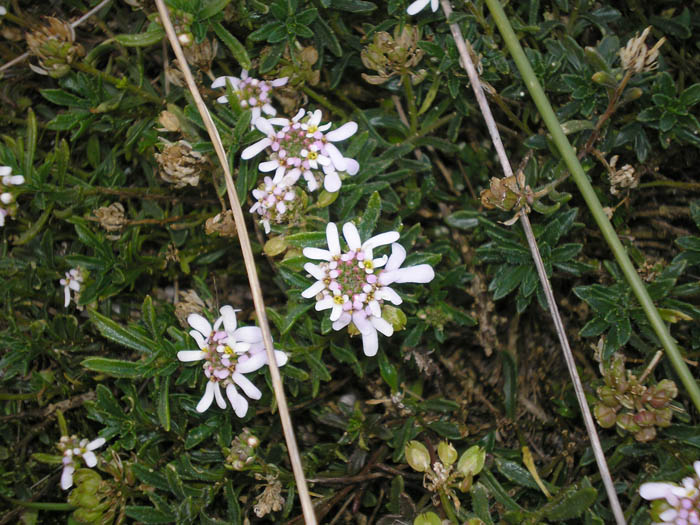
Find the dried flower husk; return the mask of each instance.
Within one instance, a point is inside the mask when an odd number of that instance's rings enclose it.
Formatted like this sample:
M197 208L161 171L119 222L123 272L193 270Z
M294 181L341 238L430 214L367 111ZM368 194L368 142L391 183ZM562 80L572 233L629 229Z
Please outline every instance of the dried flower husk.
M75 42L75 32L69 23L54 17L47 17L48 24L36 30L26 34L26 39L30 54L38 58L39 66L30 65L31 69L37 73L55 78L60 78L66 75L71 69L70 64L74 63L79 58L85 55L85 50L81 44Z
M192 147L187 141L181 140L174 143L161 139L165 145L163 152L154 154L159 164L161 178L167 182L174 184L176 188L181 188L189 185L194 186L198 185L203 166L206 164L207 160L202 154L192 149Z

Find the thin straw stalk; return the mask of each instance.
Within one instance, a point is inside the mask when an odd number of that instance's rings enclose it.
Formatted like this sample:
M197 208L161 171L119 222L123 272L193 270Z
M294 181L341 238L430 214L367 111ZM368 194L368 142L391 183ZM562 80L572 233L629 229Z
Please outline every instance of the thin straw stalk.
M700 411L700 389L684 361L680 351L660 315L620 241L589 181L550 104L519 42L503 9L498 0L486 0L487 5L510 53L557 148L561 155L602 234L614 255L630 287L634 293L676 372L680 378L697 410Z
M555 300L529 219L522 209L519 216L547 302L562 349L565 361L572 380L575 393L581 410L592 448L617 524L621 525L626 523L615 489L600 442L592 415L586 400L585 392L579 376L563 323ZM514 175L502 143L496 123L491 112L479 78L467 48L467 44L457 23L449 25L460 56L462 64L467 73L491 137L504 173L506 177ZM449 0L440 0L447 19L452 12Z
M196 105L206 127L224 172L227 191L236 226L259 326L260 326L267 355L272 382L279 413L306 524L313 525L317 523L305 478L280 375L276 362L271 334L253 254L242 210L235 189L226 154L221 139L193 78L169 16L169 11L162 0L156 0L160 18Z

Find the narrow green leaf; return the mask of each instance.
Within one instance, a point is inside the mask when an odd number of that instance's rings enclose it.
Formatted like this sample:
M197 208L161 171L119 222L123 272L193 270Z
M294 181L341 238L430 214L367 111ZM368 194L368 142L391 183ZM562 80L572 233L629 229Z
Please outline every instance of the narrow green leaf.
M89 370L106 374L115 377L133 379L142 376L141 365L138 363L131 362L108 358L92 357L82 361L81 365Z
M171 423L169 399L169 384L170 376L164 376L160 378L160 387L158 391L158 417L162 426L166 432L170 431Z
M381 376L390 387L393 392L397 391L399 386L399 378L397 369L388 359L385 352L380 352L378 355L378 363Z
M218 22L215 22L212 26L216 35L226 46L232 54L235 59L243 69L251 69L252 64L246 49L240 41Z
M573 492L568 495L549 508L545 510L544 514L550 521L559 522L579 517L594 503L597 497L597 490L592 487L587 487Z
M133 330L125 327L119 324L94 310L89 310L89 316L92 322L103 336L108 339L119 344L135 350L149 354L156 350L156 345L152 340Z
M204 6L197 15L198 20L204 20L213 16L217 14L222 11L228 4L231 0L208 0L205 2L203 2Z
M25 153L23 169L25 177L31 177L33 170L34 156L35 156L37 141L37 122L35 114L33 110L30 107L28 110L26 126L27 126L26 133Z
M143 506L125 506L125 514L129 517L140 522L147 524L174 523L176 520L174 514L167 514L153 507Z
M378 192L375 191L369 199L365 211L360 220L358 227L360 238L364 240L370 237L375 227L381 212L381 199Z
M123 34L115 36L115 40L126 47L143 47L159 43L165 35L165 33L161 27L156 24L152 24L146 32L137 34Z

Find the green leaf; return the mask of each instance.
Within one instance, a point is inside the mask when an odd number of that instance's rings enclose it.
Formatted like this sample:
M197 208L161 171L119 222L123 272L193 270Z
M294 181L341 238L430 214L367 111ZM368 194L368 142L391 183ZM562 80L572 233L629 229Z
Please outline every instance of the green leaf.
M461 439L462 437L459 427L455 424L448 421L435 421L427 424L427 426L432 430L438 434L448 439L453 440Z
M545 516L550 520L555 522L559 522L579 517L594 503L597 497L597 490L592 487L587 487L570 493L544 511Z
M381 376L390 387L393 392L397 391L399 386L399 377L397 368L388 360L385 352L380 352L378 355L378 363Z
M187 436L183 447L188 450L196 446L213 434L219 426L219 422L217 420L213 419L204 424L198 426L188 430Z
M360 238L364 240L369 238L375 227L381 212L381 199L378 192L374 191L368 201L366 209L359 222L358 229L360 236Z
M497 300L503 298L516 288L522 281L529 269L529 266L525 265L520 265L518 266L507 266L506 269L502 269L496 277L492 281L489 286L489 290L494 292L493 300Z
M170 432L171 423L169 397L169 384L170 376L161 376L158 392L158 417L162 427L166 432ZM184 448L187 448L186 444Z
M123 326L94 310L89 310L89 316L92 322L103 336L108 339L119 344L135 350L149 354L158 349L155 343L150 339L132 329Z
M147 524L174 523L176 520L174 514L169 514L148 506L125 506L125 514L129 517L140 522Z
M343 11L346 11L354 13L361 13L370 12L378 8L374 3L361 0L331 0L331 8Z
M528 470L517 463L496 457L495 461L499 472L509 480L521 486L536 490L540 489Z
M445 219L445 222L452 227L463 230L467 230L475 228L479 223L479 212L475 211L461 210L448 215Z
M252 68L252 63L246 49L240 41L218 22L215 22L212 26L216 35L226 46L242 68L247 70Z
M281 58L283 53L287 46L286 41L282 41L282 42L272 47L268 53L264 57L260 62L259 71L262 74L266 73L272 70L277 64Z
M153 337L157 337L158 333L156 321L156 313L154 308L152 299L150 295L146 295L146 296L143 302L141 311L142 315L142 321L146 326Z
M46 99L52 103L64 106L76 107L86 109L90 109L93 105L87 100L79 97L61 89L46 89L40 90L40 94Z
M205 2L203 2L204 6L197 14L197 18L200 20L204 20L213 16L224 10L224 9L228 4L231 0L208 0Z
M314 29L316 34L324 46L337 57L341 57L343 54L342 48L335 34L326 21L322 18L317 18L314 23Z
M164 31L158 24L151 24L146 32L137 34L123 34L115 36L115 40L126 47L143 47L159 43L165 35Z
M505 399L504 402L506 410L506 416L511 419L515 419L515 411L517 407L517 365L510 353L505 351L501 353L504 376L504 395Z
M494 525L494 523L489 512L488 491L484 485L480 483L476 483L470 491L472 498L473 509L476 515L487 525Z
M325 247L327 242L326 236L325 232L302 232L287 236L286 239L288 245L299 248L310 247Z
M33 167L37 141L37 120L34 112L30 107L27 112L26 129L25 151L23 169L26 176L30 177L34 170Z
M137 363L108 358L96 357L91 357L82 361L81 365L89 370L106 374L114 377L134 379L142 376L141 364Z
M700 82L692 85L687 88L681 93L680 100L683 105L687 107L690 107L700 102Z

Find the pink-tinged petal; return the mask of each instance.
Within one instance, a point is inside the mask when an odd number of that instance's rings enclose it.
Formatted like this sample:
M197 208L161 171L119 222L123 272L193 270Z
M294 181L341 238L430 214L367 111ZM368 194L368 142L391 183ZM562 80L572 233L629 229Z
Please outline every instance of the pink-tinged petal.
M342 305L338 304L334 302L331 312L330 317L330 321L333 322L337 321L342 313L343 312Z
M383 286L378 292L382 300L386 300L390 302L395 305L399 305L403 302L401 297L391 288L387 286Z
M282 127L287 125L291 122L289 120L285 118L280 117L278 118L273 118L267 119L270 124L274 126L280 126Z
M226 95L222 95L216 99L217 103L223 104L227 104L228 103L228 99Z
M643 498L647 500L652 500L665 498L670 492L671 485L667 483L657 482L649 482L641 485L639 489L640 495Z
M373 301L369 301L368 306L373 316L380 318L381 316L381 308L377 300L371 300Z
M346 172L350 175L355 175L359 170L360 166L358 162L354 159L350 158L345 158L346 164Z
M319 280L306 289L301 293L301 296L308 299L315 297L319 293L325 289L325 283Z
M335 256L340 255L341 252L340 241L336 224L332 222L329 222L326 228L326 234L329 252Z
M254 121L256 128L267 136L269 137L275 133L273 126L269 120L263 118L259 118Z
M68 288L75 291L80 291L81 287L81 283L79 281L75 280L71 280L68 284Z
M342 184L341 180L337 172L334 171L329 174L325 174L323 185L324 185L324 189L330 193L335 193L341 188Z
M191 330L189 333L191 337L195 340L199 348L203 350L203 349L207 348L207 343L205 338L201 333L196 330Z
M340 152L334 145L330 143L326 143L324 147L325 152L330 158L336 170L341 171L346 171L347 167L347 163L345 158Z
M300 109L299 109L297 113L292 119L293 122L298 122L305 114L306 113L304 109L302 108Z
M69 286L65 286L64 289L64 307L68 307L70 303L70 290Z
M373 249L380 246L389 244L393 243L398 240L400 236L398 232L394 231L386 232L372 237L365 242L362 246L363 250L366 249Z
M239 328L233 332L233 338L235 341L247 343L252 345L258 343L262 341L262 333L260 328L256 326L247 326Z
M224 399L218 382L211 382L214 386L214 395L216 402L216 403L220 409L226 409L227 406Z
M287 172L284 178L284 184L288 186L290 186L296 183L298 179L301 174L301 170L297 168L293 168L293 169Z
M391 245L392 250L391 255L388 260L385 270L388 271L398 269L405 260L406 256L406 250L399 243L395 243Z
M242 418L246 415L248 408L248 401L242 396L238 394L233 384L229 384L226 388L226 393L229 400L233 408L235 413L238 417Z
M9 166L0 166L0 177L4 177L10 175L12 171L12 168Z
M276 114L276 109L268 103L264 103L262 107L262 111L266 114L274 117Z
M86 465L91 468L95 467L97 464L97 458L93 451L88 451L83 454L82 455L83 461L84 459Z
M250 380L240 373L236 372L232 376L232 380L238 385L249 398L257 400L261 398L262 393Z
M309 191L316 191L318 188L318 184L315 177L312 172L308 170L304 172L304 177L307 183L307 184Z
M261 111L259 107L256 106L252 108L251 113L251 128L255 127L255 124L257 120L261 119Z
M664 524L669 523L667 524L678 523L684 523L675 521L678 516L678 512L676 509L672 508L664 511L659 514L659 518L662 520Z
M289 357L288 356L285 352L278 350L274 350L275 356L275 360L278 367L284 366L288 361Z
M258 352L249 356L251 357L243 362L239 361L236 367L236 372L243 374L248 373L255 371L259 369L265 365L267 361L266 353L262 352Z
M431 0L431 8L433 12L436 12L438 9L439 4L439 0Z
M248 72L246 69L242 69L241 74L241 79L244 80L248 78L249 76ZM234 78L236 77L232 77L230 78Z
M380 317L376 317L372 316L369 319L371 323L377 331L381 332L384 335L388 337L392 335L394 331L393 327L389 322L384 319Z
M330 296L316 302L315 309L316 311L320 311L333 308L335 304L335 301Z
M332 328L337 331L341 330L349 324L352 320L351 314L347 312L343 312L337 321L332 324Z
M333 258L333 255L330 251L322 249L312 247L308 247L303 249L303 255L308 258L311 259L329 261Z
M269 160L271 161L266 161L259 163L258 168L260 171L265 173L273 171L278 169L280 166L279 162L276 160Z
M316 109L312 114L308 121L308 125L311 126L315 126L317 127L320 123L322 117L322 113L321 110Z
M235 331L237 327L236 312L230 305L226 305L221 307L219 311L223 320L224 329L227 333L231 334Z
M273 87L280 87L286 85L289 77L284 77L270 81L270 85Z
M3 183L13 185L20 185L24 183L25 182L25 178L21 175L14 175L5 180L3 180Z
M407 14L411 15L415 15L427 6L430 0L417 0L408 6L407 10Z
M212 331L212 327L208 320L198 314L194 313L187 316L187 321L190 326L202 334L205 338L209 336Z
M100 447L105 444L106 441L105 438L100 437L90 442L86 447L87 450L91 451L96 449Z
M205 358L205 353L200 350L184 350L178 352L177 355L178 360L185 362L190 362L199 361Z
M361 333L369 333L374 330L365 313L363 312L356 312L352 314L352 322Z
M343 224L343 234L348 245L351 251L356 251L360 249L362 245L361 239L358 231L354 224L350 222Z
M317 265L312 263L306 263L304 266L305 271L313 277L318 280L323 280L326 276L326 272Z
M353 322L362 335L363 349L366 356L375 356L378 350L378 338L376 329L367 318L364 313L355 313L352 317Z
M196 412L202 413L208 409L211 405L214 399L214 391L215 385L213 381L207 381L205 392L203 396L199 402L196 407ZM218 385L215 387L218 388Z
M332 142L335 142L344 140L355 134L357 131L358 127L357 123L353 122L349 122L334 130L329 132L325 134L326 139Z
M226 86L226 80L231 77L221 76L216 78L215 79L212 83L211 86L212 90L213 89L221 88Z
M431 266L427 264L422 264L420 265L413 266L406 268L401 268L394 271L394 283L427 283L433 280L435 276L435 272Z
M241 154L241 158L245 160L252 158L256 156L266 148L272 144L272 141L268 138L264 138L243 150ZM258 123L264 119L258 119Z
M700 461L695 461L693 464L693 466L698 477L700 477Z
M61 488L64 490L68 490L73 484L73 475L75 468L71 465L65 465L62 472L61 479Z

